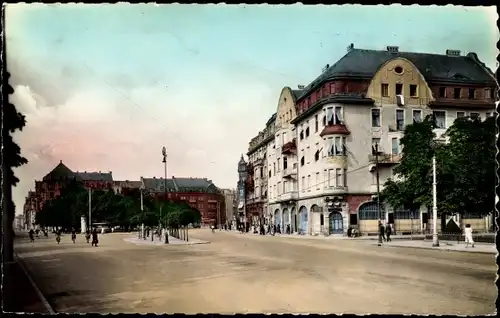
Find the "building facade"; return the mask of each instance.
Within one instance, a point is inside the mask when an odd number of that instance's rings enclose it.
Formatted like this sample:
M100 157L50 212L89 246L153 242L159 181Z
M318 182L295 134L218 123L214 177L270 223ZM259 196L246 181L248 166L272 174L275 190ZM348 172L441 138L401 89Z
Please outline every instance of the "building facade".
M236 225L237 205L237 191L234 189L222 189L222 192L224 196L225 208L225 219L227 224L231 224L233 227Z
M276 119L276 114L273 114L266 124L264 130L260 131L257 136L250 141L247 154L248 158L245 196L246 214L247 219L254 225L265 224L267 216L267 204L269 196L268 185L268 168L267 159L268 145L274 140L276 129L275 125Z
M74 172L67 167L61 160L59 164L40 181L35 181L35 209L37 212L41 210L46 202L59 196L63 188L72 180L80 180L86 189L94 189L98 190L111 189L113 188L113 180L111 171L107 173L97 172Z
M238 171L237 194L237 203L238 201L237 209L236 224L243 224L247 222L246 209L246 194L248 173L248 169L246 161L245 162L244 158L242 154L240 160L238 163Z
M224 224L226 221L225 212L225 202L223 193L209 180L205 178L178 178L173 176L165 182L165 178L145 178L141 177L141 188L158 200L165 200L165 185L167 199L176 202L183 202L189 204L190 207L199 211L201 216L201 226L209 226L215 224Z
M36 228L35 227L36 219L36 215L37 199L36 192L32 191L29 191L27 196L25 198L25 202L23 208L24 223L27 230Z
M422 231L430 216L425 206L411 210L380 204L380 211L374 198L376 191L376 179L375 158L379 162L378 166L380 189L388 178L393 177L392 168L399 163L401 152L400 140L406 125L422 120L428 115L433 115L438 127L435 132L439 139L451 125L456 117L477 116L484 118L494 113L497 85L494 75L478 58L474 52L464 56L455 50L448 50L443 55L433 54L400 52L398 47L388 47L384 51L356 49L351 44L346 55L331 66L327 65L319 76L310 84L294 94L288 90L282 90L276 123L276 138L267 148L269 211L275 224L283 226L290 224L293 230L308 234L344 234L348 227L357 227L362 233L376 232L379 219L390 221L397 232ZM377 157L374 152L376 144L378 149Z

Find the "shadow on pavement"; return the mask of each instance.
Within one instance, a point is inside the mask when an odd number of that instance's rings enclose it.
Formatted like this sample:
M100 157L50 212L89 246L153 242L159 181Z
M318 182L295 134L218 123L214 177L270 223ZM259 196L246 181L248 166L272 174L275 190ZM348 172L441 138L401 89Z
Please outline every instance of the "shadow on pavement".
M38 295L35 289L21 266L18 262L9 263L3 264L3 311L6 312L42 313L50 313Z

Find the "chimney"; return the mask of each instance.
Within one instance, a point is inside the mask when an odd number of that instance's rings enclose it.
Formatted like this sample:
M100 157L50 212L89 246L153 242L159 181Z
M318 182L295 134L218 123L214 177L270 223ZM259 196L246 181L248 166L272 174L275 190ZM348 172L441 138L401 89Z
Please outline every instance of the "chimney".
M386 48L388 52L393 53L398 53L399 51L399 47L397 46L387 46L387 48Z
M305 85L300 85L299 83L298 88L299 89L301 90L305 88Z
M447 49L446 51L446 55L449 56L459 56L461 55L461 51L459 50Z

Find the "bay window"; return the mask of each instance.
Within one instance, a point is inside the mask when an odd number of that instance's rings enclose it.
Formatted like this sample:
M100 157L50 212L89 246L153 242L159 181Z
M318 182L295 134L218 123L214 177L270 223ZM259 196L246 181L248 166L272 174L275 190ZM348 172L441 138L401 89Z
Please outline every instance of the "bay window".
M336 125L339 124L343 124L342 109L342 107L338 106L334 106L336 107L327 107L326 110L326 117L325 122L326 126Z

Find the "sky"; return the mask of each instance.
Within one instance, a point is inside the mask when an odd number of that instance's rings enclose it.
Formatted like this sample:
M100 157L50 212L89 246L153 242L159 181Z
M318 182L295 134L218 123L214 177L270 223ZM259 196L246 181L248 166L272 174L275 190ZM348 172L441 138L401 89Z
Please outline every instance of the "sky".
M24 4L7 4L5 15L6 29L7 66L15 92L10 100L26 115L27 127L14 135L29 163L14 171L21 181L13 191L17 214L21 213L27 191L34 188L34 180L39 180L61 161L74 171L112 171L114 180L138 180L142 177L163 177L162 146L168 150L168 177L206 177L222 188L235 188L237 181L237 164L242 153L247 153L249 143L276 110L281 89L286 86L306 85L319 75L326 64L332 64L346 54L346 48L352 42L356 48L383 49L389 45L399 46L400 50L443 54L448 49L459 49L462 53L475 52L492 70L496 69L498 31L496 7L420 6L371 6L349 5L342 6L192 5L132 5L128 4L96 5L70 4L62 5Z

